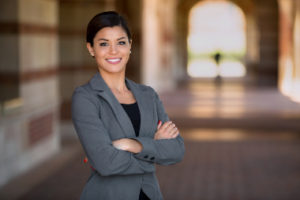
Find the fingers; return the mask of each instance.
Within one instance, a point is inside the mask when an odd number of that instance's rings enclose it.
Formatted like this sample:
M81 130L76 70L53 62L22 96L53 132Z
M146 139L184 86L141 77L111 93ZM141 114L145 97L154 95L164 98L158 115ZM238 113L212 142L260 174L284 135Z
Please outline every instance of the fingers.
M172 121L168 121L164 123L161 127L162 130L167 130L167 128L173 124Z
M85 163L89 162L88 161L88 158L86 156L83 161Z
M167 132L171 132L175 129L177 129L176 125L171 121L167 121L169 122L164 123L162 127L162 130Z
M166 122L160 126L159 133L158 137L161 139L169 139L176 138L179 134L179 132L176 126L172 121L167 121L169 122Z
M173 129L171 133L170 132L171 138L176 138L179 134L179 132L176 126L175 129Z
M157 130L161 128L162 124L162 121L160 119L158 122Z

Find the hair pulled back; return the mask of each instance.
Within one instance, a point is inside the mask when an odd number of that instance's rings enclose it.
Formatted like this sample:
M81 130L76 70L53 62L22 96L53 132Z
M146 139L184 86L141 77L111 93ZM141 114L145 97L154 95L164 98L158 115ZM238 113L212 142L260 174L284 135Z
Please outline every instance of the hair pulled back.
M106 11L108 12L103 12L98 14L92 18L88 24L87 28L86 37L86 42L91 44L92 47L94 38L97 33L97 32L106 27L108 27L121 26L127 34L129 41L131 40L131 34L126 21L123 17L116 12L114 11Z

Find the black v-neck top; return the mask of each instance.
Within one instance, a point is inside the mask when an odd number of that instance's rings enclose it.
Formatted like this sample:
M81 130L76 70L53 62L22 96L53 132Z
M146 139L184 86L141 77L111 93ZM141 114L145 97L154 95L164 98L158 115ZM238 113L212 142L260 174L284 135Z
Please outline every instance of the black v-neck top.
M138 137L139 135L141 117L140 116L140 111L137 102L136 102L132 104L121 104L124 109L129 117L131 121L135 131L136 136ZM142 191L144 190L140 190L139 199L140 200L150 200L148 196Z
M137 137L139 136L140 124L140 113L139 108L137 102L136 102L132 104L121 104L124 109L129 117L131 121L135 131L135 133Z

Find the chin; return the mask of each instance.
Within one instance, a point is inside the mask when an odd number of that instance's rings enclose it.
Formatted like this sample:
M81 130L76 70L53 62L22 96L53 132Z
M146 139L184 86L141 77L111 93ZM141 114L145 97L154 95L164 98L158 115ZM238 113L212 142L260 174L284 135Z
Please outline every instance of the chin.
M116 69L118 68L112 69L113 68L106 69L108 68L104 69L106 68L100 68L101 71L105 71L106 73L115 74L121 73L125 72L125 68L121 68L120 70L120 68Z

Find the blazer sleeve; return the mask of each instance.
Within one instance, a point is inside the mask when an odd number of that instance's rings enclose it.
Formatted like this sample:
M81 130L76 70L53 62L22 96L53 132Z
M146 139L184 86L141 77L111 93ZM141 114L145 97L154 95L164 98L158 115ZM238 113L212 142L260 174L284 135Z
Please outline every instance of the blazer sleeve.
M108 132L105 127L99 116L99 108L89 95L91 95L83 88L77 88L73 94L72 101L72 119L78 136L87 156L92 167L103 176L118 175L140 174L147 173L155 171L155 167L153 163L138 159L134 157L132 153L125 151L119 150L114 147L110 138Z
M172 139L166 139L154 140L153 138L147 137L136 137L135 139L139 141L143 146L143 149L141 153L135 154L135 157L142 160L149 161L162 165L167 165L174 164L181 161L183 158L185 150L183 138L179 135L176 138ZM155 97L155 102L158 115L158 119L162 121L163 123L169 121L169 118L165 111L164 107L156 92L153 90Z

